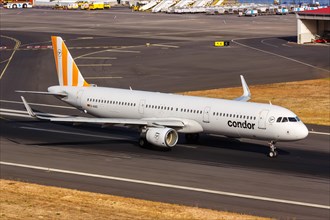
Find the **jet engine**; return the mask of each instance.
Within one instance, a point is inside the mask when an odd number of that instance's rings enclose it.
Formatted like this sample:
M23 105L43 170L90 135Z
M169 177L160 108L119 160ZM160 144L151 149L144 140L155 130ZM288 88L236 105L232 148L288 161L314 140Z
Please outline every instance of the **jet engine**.
M178 140L178 135L177 131L171 128L149 128L146 133L146 140L150 143L156 146L162 147L171 148L175 146Z

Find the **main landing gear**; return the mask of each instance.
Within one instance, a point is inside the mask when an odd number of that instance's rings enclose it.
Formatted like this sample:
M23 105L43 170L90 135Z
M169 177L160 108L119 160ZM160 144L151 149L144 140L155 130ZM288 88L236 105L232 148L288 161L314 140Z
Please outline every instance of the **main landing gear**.
M185 133L185 138L187 143L189 143L194 144L198 142L199 138L199 133L187 133L186 135Z
M268 156L271 158L275 158L278 154L277 150L276 149L276 145L275 147L276 142L275 141L272 141L269 143L270 147L270 153L269 151Z

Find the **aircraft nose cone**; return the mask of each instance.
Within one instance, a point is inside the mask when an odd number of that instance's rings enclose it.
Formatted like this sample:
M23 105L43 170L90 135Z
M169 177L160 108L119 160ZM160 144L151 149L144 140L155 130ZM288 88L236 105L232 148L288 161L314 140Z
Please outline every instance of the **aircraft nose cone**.
M307 127L303 124L302 124L301 128L299 130L299 138L302 139L306 138L307 137L309 132L308 131Z

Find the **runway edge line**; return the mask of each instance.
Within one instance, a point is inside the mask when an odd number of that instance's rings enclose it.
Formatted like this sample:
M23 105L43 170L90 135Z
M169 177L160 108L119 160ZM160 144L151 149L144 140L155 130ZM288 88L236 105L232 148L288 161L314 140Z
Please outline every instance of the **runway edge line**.
M125 178L110 176L96 174L80 172L51 168L37 166L22 164L0 161L0 164L3 165L19 167L38 170L50 172L54 172L59 173L76 175L90 177L106 179L133 183L142 184L161 187L186 190L191 191L207 193L241 198L257 200L264 201L279 203L301 206L316 208L325 209L330 210L330 206L310 203L301 202L288 200L279 199L266 197L256 196L251 195L234 193L222 191L211 190L199 188L169 184L140 180Z

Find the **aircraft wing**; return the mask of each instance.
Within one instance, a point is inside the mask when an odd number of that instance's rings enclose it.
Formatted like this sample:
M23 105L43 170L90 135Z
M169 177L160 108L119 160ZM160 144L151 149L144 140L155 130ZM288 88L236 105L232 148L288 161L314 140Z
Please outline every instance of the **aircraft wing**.
M40 119L41 120L45 120L53 122L59 122L78 123L76 124L83 123L100 124L104 126L110 125L114 125L118 124L127 126L131 125L140 126L145 126L154 127L161 126L175 128L180 128L184 127L184 123L181 120L177 119L158 119L154 118L136 119L114 118L99 118L77 117L50 117L42 116L33 112L33 111L23 96L21 96L22 100L27 111L31 117Z
M243 101L245 102L251 99L251 94L247 84L243 76L241 75L240 74L243 90L243 95L233 100L239 101Z
M14 92L23 93L34 94L49 95L53 95L58 96L65 97L68 95L65 93L58 93L50 92L34 91L27 91L17 90Z

